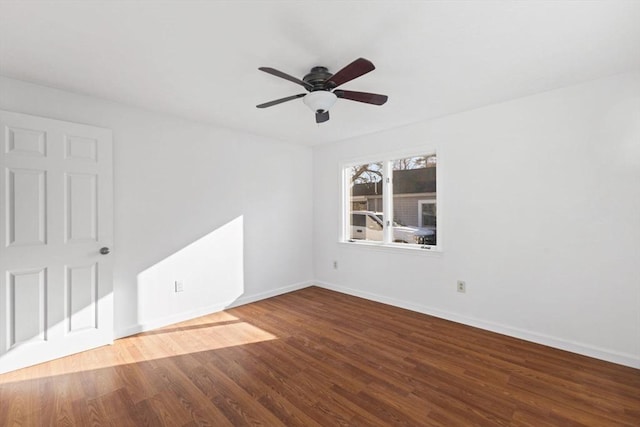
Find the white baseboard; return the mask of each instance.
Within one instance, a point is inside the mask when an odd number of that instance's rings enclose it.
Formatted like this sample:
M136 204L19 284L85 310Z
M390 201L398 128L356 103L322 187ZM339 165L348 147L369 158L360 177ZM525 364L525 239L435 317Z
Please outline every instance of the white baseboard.
M441 310L426 306L392 298L329 283L316 281L314 285L330 290L402 308L474 327L536 343L606 361L634 368L640 369L640 357L634 355L617 352L588 345L505 325Z
M114 335L114 339L123 338L132 335L188 320L198 317L210 314L272 297L290 292L312 286L314 282L309 281L290 285L251 295L243 295L236 299L228 301L224 301L211 305L191 310L152 320L141 324L137 324L115 331Z
M250 295L244 295L237 299L230 305L225 308L231 308L262 300L308 287L313 286L315 282L311 281L307 281L267 291L256 294Z

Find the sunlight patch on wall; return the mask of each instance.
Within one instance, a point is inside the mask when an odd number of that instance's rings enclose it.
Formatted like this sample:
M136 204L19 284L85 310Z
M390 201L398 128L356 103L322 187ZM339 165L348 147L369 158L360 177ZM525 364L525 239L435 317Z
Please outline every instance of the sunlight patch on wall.
M138 274L138 324L149 325L167 324L184 319L191 312L195 316L226 307L244 293L244 275L243 216L239 216L179 250ZM168 236L172 230L166 230Z

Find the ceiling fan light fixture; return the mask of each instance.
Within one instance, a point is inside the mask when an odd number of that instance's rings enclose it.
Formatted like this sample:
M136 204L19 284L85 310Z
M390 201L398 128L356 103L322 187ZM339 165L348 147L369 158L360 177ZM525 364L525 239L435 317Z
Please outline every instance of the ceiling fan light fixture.
M329 110L337 100L337 96L333 93L329 91L323 90L319 90L311 92L304 96L303 101L313 112L325 112Z

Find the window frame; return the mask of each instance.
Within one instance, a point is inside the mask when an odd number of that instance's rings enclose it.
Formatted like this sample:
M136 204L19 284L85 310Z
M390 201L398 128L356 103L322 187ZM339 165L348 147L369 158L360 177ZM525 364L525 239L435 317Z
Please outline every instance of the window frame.
M443 240L442 226L443 222L442 183L443 169L442 150L437 147L431 146L417 149L389 152L351 159L340 163L340 192L341 196L340 209L340 228L338 242L346 245L395 251L399 250L417 253L441 253L443 249ZM424 245L393 242L393 228L387 225L386 219L383 228L383 241L353 240L350 236L351 194L351 175L349 169L354 166L370 163L382 163L383 207L384 217L393 218L393 183L392 179L393 173L393 162L400 159L412 157L427 156L435 155L437 159L436 168L436 196L435 200L436 214L436 245Z

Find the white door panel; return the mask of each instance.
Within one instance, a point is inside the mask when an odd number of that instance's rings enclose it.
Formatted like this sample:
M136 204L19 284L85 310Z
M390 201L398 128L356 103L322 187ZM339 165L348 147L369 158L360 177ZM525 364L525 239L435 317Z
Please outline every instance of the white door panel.
M35 169L15 169L7 168L7 208L8 212L7 237L7 246L23 246L42 245L46 244L46 171Z
M98 327L97 310L97 290L98 280L97 271L98 267L96 262L91 264L80 266L67 266L67 270L65 276L65 294L68 295L66 319L67 319L66 331L69 333L82 331Z
M112 136L110 130L4 111L0 112L0 373L111 343L113 339L112 256L100 254L100 247L111 247L113 243L112 170Z
M35 342L41 342L46 340L46 312L45 305L46 283L46 269L35 269L9 273L9 302L8 306L9 324L9 347L14 347L22 343Z
M98 220L97 203L97 174L84 174L72 173L65 175L65 197L67 204L65 212L66 216L66 242L73 242L90 241L97 242L97 224Z

